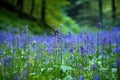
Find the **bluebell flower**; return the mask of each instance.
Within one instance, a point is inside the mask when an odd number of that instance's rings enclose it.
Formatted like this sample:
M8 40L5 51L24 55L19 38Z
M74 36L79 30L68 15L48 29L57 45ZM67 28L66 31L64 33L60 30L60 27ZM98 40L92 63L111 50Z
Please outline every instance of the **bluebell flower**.
M91 67L92 70L97 70L98 68L98 64L93 64Z
M102 23L100 21L98 24L100 28L102 27Z
M2 49L0 47L0 57L2 54Z
M68 32L68 36L72 36L72 33L70 32Z
M11 67L12 65L12 57L11 56L3 58L3 63L2 61L3 65L3 66L7 66Z
M54 47L52 46L50 46L45 49L49 52L47 53L52 53L54 51Z
M117 62L114 62L113 66L116 67L117 67Z
M86 32L84 35L84 39L86 42L90 41L90 38L88 34Z
M120 66L120 58L118 58L116 62L114 62L113 66L115 67Z
M32 39L30 34L31 34L28 28L28 26L26 26L21 35L22 44L23 44L22 48L24 48L32 42Z
M82 54L87 52L85 48L82 46L80 47L80 51Z
M108 42L108 37L104 37L102 40L102 45L106 45Z
M4 44L3 43L5 39L5 36L3 32L0 32L0 44Z
M93 76L94 80L100 80L100 79L99 75L95 75Z
M73 48L71 48L69 49L70 53L74 54L74 52Z
M73 80L76 80L76 78L73 78Z
M80 80L84 80L84 76L82 74L80 77Z
M120 58L118 58L117 61L117 66L120 66Z
M70 60L74 59L72 58L74 57L70 56Z
M118 36L115 40L115 43L118 44L120 43L120 40Z
M104 36L105 34L102 34L104 35L100 35L102 36L100 37L105 36L102 38L102 42L101 40L102 45L105 45L111 43L112 41L109 36L110 35Z
M14 28L13 31L13 33L17 34L21 32L20 31L18 28Z
M115 50L115 53L120 53L120 46L117 46Z
M110 28L108 27L110 26L106 26L106 29Z

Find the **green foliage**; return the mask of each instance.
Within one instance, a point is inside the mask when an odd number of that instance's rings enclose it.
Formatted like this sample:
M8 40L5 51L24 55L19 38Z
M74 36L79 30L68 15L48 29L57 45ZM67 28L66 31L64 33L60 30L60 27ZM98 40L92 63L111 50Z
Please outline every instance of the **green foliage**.
M40 23L35 21L32 21L28 19L24 18L20 18L18 14L10 12L2 8L0 8L1 13L0 11L0 18L1 16L0 21L0 29L8 30L12 30L14 28L20 28L18 29L22 30L26 27L23 26L28 25L29 25L29 27L32 32L33 33L38 34L45 33L43 32L45 28L48 32L49 30L48 29L44 27L45 26Z
M65 8L68 4L69 6L69 2L66 0L56 0L50 1L52 0L46 0L45 9L45 20L48 25L51 26L51 24L55 24L56 26L60 25L60 23L63 17L64 12L62 11L64 11L63 8ZM43 0L35 0L34 10L33 11L33 15L30 15L35 17L37 17L35 18L41 19L42 14L41 16L42 13L41 12L42 6L42 2L41 1ZM27 0L25 0L24 3L24 10L23 11L29 14L31 9L31 3L32 5L31 1Z

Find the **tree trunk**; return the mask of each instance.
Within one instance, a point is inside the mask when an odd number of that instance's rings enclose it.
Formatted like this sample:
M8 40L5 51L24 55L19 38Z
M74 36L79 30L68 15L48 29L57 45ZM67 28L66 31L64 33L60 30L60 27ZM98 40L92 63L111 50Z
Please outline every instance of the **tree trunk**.
M34 8L35 2L35 0L32 0L31 6L30 15L32 16Z
M46 0L42 0L42 4L41 17L41 22L43 22L43 24L46 24L45 20L46 12L45 13L46 7Z
M113 22L115 22L116 14L115 15L116 10L115 5L115 0L112 0L112 16Z
M23 10L23 0L17 0L17 5L16 5L18 10L21 11Z
M101 23L102 21L103 16L102 7L102 0L99 0L99 16Z

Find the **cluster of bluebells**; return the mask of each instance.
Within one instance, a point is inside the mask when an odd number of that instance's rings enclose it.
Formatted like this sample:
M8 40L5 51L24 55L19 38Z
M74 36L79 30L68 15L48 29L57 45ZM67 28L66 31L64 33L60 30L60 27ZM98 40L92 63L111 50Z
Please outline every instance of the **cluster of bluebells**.
M10 56L8 57L3 58L3 64L2 62L3 66L7 66L12 67L12 57Z
M100 80L100 79L99 75L94 75L94 80Z
M110 50L108 49L111 49L111 54L115 53L117 53L118 57L116 61L112 63L116 63L116 66L120 66L120 57L119 59L120 51L120 38L119 40L120 35L119 31L116 29L107 30L103 31L98 30L100 31L97 33L92 34L94 33L81 32L80 34L74 35L71 33L69 31L67 35L65 35L61 32L61 28L59 29L55 29L52 33L51 35L47 36L48 35L42 36L34 35L33 37L26 26L24 31L20 32L22 33L17 32L17 34L10 32L0 32L0 55L2 63L3 66L7 66L11 67L12 65L13 59L13 55L7 55L4 57L3 57L6 52L5 49L2 48L2 46L4 46L10 49L10 53L15 53L16 49L20 49L22 51L27 47L29 47L29 53L34 53L34 52L38 53L36 58L35 56L35 60L38 61L40 61L38 60L44 57L40 57L42 54L47 53L45 52L46 50L48 54L52 55L52 54L56 53L57 56L56 62L58 58L62 59L61 62L66 59L63 59L65 55L71 55L69 56L68 56L71 61L73 60L74 62L76 59L76 63L73 62L73 64L80 65L78 66L84 68L83 70L87 69L84 67L87 63L88 68L90 68L90 70L97 71L102 64L99 65L98 59L104 60L103 59L103 58L106 59L110 57L111 56L107 54ZM79 61L79 56L75 57L76 55L77 54L78 54L83 57L84 56L86 60L87 61L82 63L78 62L77 64L77 61ZM100 80L100 76L98 74L94 74L93 77L94 80ZM80 75L80 80L85 80L84 75L82 75L81 77ZM88 58L92 56L95 56L91 58L93 59L91 60ZM99 28L103 27L102 26L99 22L100 27ZM101 56L96 56L96 54L98 54ZM109 47L112 46L112 49ZM82 61L85 61L83 58ZM46 61L49 63L49 60ZM77 68L79 67L77 66L76 66ZM90 60L90 65L89 63ZM102 60L101 62L103 63ZM64 54L65 52L66 54ZM115 55L117 54L113 54ZM61 55L61 58L60 57ZM94 62L95 61L97 62Z

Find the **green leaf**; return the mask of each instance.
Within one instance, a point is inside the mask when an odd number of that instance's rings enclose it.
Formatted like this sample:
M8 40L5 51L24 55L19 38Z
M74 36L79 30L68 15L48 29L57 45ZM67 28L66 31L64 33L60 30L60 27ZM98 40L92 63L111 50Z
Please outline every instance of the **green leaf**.
M65 80L73 80L73 77L71 75L67 75L64 79Z
M88 56L89 60L92 60L93 58L93 56Z
M72 67L68 66L66 66L63 65L59 67L61 68L63 72L70 71L72 70Z
M112 68L112 73L117 72L117 69L116 68Z
M99 70L103 71L107 71L109 69L105 68L100 68Z

